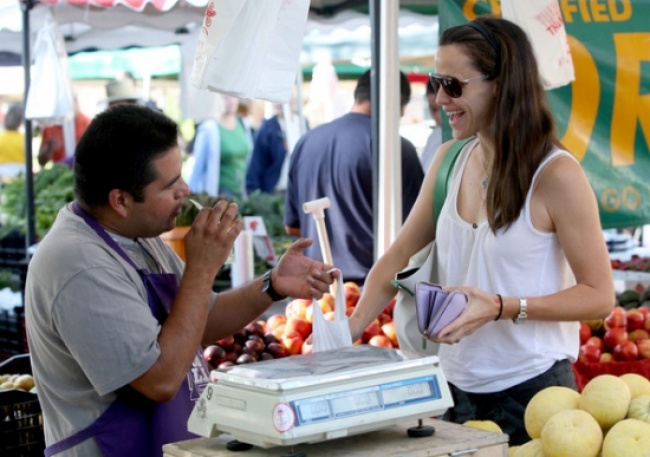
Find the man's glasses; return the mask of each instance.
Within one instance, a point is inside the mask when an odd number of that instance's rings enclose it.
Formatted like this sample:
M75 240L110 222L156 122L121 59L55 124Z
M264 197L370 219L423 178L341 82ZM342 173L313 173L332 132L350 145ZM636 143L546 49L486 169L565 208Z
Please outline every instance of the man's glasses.
M488 75L483 75L469 79L461 80L454 77L442 76L432 73L429 76L434 93L437 94L441 86L448 96L452 98L459 98L462 94L463 86L468 85L471 81L478 80L484 80L488 78Z

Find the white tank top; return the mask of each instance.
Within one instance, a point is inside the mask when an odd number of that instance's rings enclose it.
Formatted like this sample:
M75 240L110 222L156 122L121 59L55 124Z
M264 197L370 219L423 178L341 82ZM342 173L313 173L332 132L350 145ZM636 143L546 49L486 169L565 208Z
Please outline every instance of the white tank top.
M530 215L530 202L532 191L528 192L520 217L506 230L500 229L494 236L486 220L474 225L461 219L456 206L461 178L477 139L463 148L454 168L449 192L440 214L437 227L438 269L441 284L474 286L494 294L498 293L504 296L533 297L551 294L574 285L575 280L555 233L543 232L533 228ZM485 393L501 391L545 372L559 359L576 360L579 344L579 322L549 322L529 320L524 325L515 325L510 319L488 323L455 345L441 345L439 353L443 370L448 381L465 391L475 393ZM540 172L552 159L561 156L573 157L566 151L554 148L540 165L533 178L532 190Z

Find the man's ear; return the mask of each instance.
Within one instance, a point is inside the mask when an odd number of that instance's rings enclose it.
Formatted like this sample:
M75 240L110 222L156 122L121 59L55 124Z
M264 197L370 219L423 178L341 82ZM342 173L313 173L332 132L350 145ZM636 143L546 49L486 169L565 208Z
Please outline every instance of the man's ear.
M130 193L119 189L112 189L109 194L108 200L110 207L122 217L126 217L133 206L133 198Z

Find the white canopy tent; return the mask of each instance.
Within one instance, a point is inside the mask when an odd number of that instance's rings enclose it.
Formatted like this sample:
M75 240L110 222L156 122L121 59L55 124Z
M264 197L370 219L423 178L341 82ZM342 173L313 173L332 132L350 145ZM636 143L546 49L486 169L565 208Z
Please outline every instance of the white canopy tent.
M65 41L66 50L70 53L91 49L117 49L132 46L156 46L191 43L198 35L207 0L45 0L42 4L31 0L0 0L0 52L23 54L25 71L25 85L29 88L29 65L25 63L29 58L29 49L47 11L51 11ZM399 150L397 129L399 122L398 103L399 85L395 69L399 67L397 54L400 35L408 35L407 29L415 27L432 34L431 52L437 43L437 21L433 16L421 17L407 13L400 13L399 5L435 5L437 0L412 0L400 2L396 0L311 0L312 10L305 36L306 45L313 39L313 50L319 42L331 45L332 37L346 29L353 33L366 26L371 32L372 56L376 72L373 76L373 107L375 122L375 149L379 162L375 185L378 211L376 249L378 255L384 251L396 233L401 217L396 202L402 202L399 189L400 163L393 151ZM33 242L33 206L31 191L31 141L27 141L28 203L28 243ZM369 5L371 17L345 8ZM316 14L328 10L339 13L329 17ZM27 122L26 136L31 139L31 124ZM420 43L427 41L415 39Z

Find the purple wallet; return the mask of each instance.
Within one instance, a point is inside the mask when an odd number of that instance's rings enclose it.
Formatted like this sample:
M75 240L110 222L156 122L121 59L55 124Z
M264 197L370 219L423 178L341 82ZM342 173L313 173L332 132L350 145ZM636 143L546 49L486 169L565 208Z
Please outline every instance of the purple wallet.
M416 303L416 317L419 330L424 336L435 337L444 328L456 319L464 310L468 300L466 295L459 291L446 292L438 285L423 281L419 281L416 285L415 297Z

